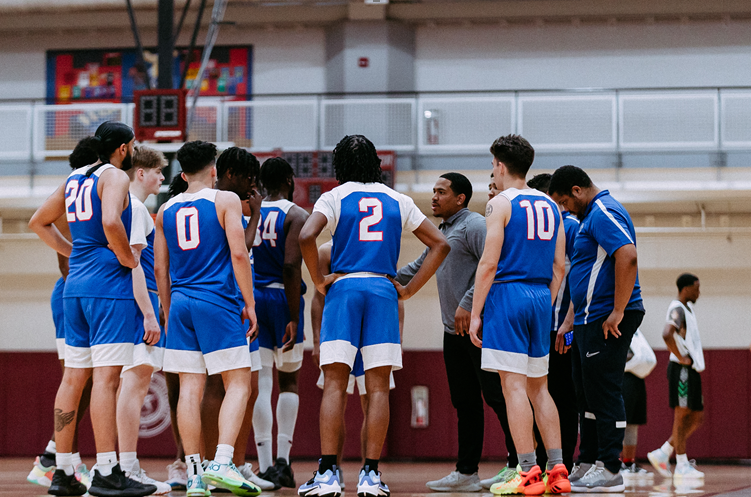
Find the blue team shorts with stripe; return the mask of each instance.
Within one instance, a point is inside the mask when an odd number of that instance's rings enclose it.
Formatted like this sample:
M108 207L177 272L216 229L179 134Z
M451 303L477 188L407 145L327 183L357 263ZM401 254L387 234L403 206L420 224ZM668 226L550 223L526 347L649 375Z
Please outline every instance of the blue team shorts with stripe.
M145 331L144 324L144 316L136 302L136 315L133 360L132 364L123 368L124 372L137 366L148 365L152 367L154 372L161 370L163 365L164 348L166 344L166 335L164 329L160 326L161 331L159 341L153 345L147 345L143 339ZM159 299L157 294L150 291L148 293L155 315L159 320Z
M359 350L356 356L354 365L350 374L346 393L352 395L354 392L355 385L357 385L359 395L366 395L367 393L365 383L365 373L361 354ZM321 371L316 385L322 390L324 387L324 373ZM390 390L395 389L395 383L393 371L390 374Z
M65 280L61 277L56 283L50 298L51 306L52 316L56 332L56 345L58 353L58 357L61 361L65 359L65 338L64 315L64 309L63 296Z
M64 302L65 344L65 366L73 368L85 368L111 366L125 366L132 363L133 355L133 335L135 327L135 301L131 299L118 299L87 297L65 297Z
M246 333L248 324L241 322L241 309L239 305L232 310L207 301L185 295L180 292L172 292L172 296L167 331L167 339L164 357L164 371L176 373L217 374L225 371L251 367L251 358Z
M353 368L358 350L362 353L363 369L367 370L376 367L391 366L393 370L401 369L402 363L398 316L398 299L396 290L391 282L384 277L358 277L349 275L336 281L330 288L327 294L323 313L320 350L320 366L335 363L343 363Z
M254 289L254 294L256 305L256 313L259 330L258 341L260 348L261 359L263 367L273 367L275 363L278 370L284 372L293 372L299 370L302 364L303 355L304 327L304 300L301 295L296 342L291 351L282 352L286 327L290 320L289 307L284 289L264 287Z
M493 283L486 300L484 315L482 357L481 369L489 371L502 371L523 374L529 377L542 377L547 375L551 320L551 295L547 285L515 282Z

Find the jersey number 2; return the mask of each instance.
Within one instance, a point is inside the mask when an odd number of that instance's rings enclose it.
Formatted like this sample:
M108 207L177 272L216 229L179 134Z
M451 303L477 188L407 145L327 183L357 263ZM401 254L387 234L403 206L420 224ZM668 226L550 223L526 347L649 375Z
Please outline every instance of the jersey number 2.
M543 200L534 201L534 208L529 200L521 200L518 205L526 210L528 226L527 227L527 236L528 240L535 240L535 224L537 224L537 237L542 240L552 240L555 232L555 218L553 210L549 203ZM547 217L547 222L544 218Z
M86 221L91 219L93 215L92 198L92 190L94 183L94 178L88 178L80 185L76 182L72 181L66 185L65 194L66 217L68 222L82 221ZM74 209L72 212L70 209L74 204Z
M181 207L176 214L176 221L178 245L183 251L192 250L198 247L200 243L199 222L197 207Z
M370 228L380 222L383 218L383 210L381 201L376 198L370 198L366 197L359 200L359 212L369 212L372 208L372 214L363 218L359 224L359 241L383 241L383 231L371 231Z

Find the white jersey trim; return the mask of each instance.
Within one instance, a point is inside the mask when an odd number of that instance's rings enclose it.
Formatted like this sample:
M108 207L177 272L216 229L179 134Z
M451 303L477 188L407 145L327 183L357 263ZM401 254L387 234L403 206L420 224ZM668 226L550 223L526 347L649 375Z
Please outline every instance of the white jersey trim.
M525 195L543 197L549 200L554 203L547 194L534 189L524 189L520 190L516 188L509 188L500 193L510 201L514 200L517 196L521 195Z
M68 179L75 175L85 175L90 168L94 167L94 165L89 165L77 169L73 171L69 174ZM116 167L111 164L104 164L95 171L92 176L100 177L101 173L107 170Z
M292 207L296 205L292 202L288 200L284 199L273 201L262 201L261 208L277 208L286 214Z
M633 245L635 243L629 233L624 228L621 224L617 222L613 215L610 213L601 200L600 198L595 201L596 204L602 211L620 230L628 239Z
M592 268L588 285L586 301L587 303L585 310L584 324L588 323L589 310L592 300L597 279L603 264L607 256L607 253L603 247L598 245L597 258Z
M178 203L182 203L191 202L202 199L207 200L214 203L218 190L209 188L205 188L197 192L190 193L185 192L177 195L168 201L165 205L164 209L166 210Z

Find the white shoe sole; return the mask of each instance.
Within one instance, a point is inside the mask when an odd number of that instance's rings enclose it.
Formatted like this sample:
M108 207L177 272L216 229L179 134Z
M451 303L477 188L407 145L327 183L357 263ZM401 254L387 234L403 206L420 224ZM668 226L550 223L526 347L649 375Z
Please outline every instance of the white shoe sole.
M591 488L579 486L573 486L572 484L571 491L573 493L625 493L625 484L618 485L609 487L591 487Z
M358 485L357 492L358 497L388 497L391 493L386 493L381 490L380 485L376 484L374 485Z
M312 488L305 492L298 490L298 494L302 497L310 497L314 496L321 497L341 497L341 488L339 484L334 485L322 484L320 486Z
M426 487L432 491L437 492L445 492L449 493L454 492L461 493L478 492L482 491L483 487L479 484L475 485L465 485L453 487L436 486L432 486L426 483Z

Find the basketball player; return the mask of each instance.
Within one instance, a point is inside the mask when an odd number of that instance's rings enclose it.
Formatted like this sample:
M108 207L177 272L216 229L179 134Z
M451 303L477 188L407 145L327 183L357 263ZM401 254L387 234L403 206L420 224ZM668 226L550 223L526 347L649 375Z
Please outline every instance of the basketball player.
M131 222L131 206L128 193L129 179L125 171L130 170L134 138L133 131L124 123L109 121L99 126L95 135L99 142L101 163L74 171L63 184L35 213L29 224L42 240L63 255L70 257L70 271L65 285L64 304L66 343L65 355L66 367L55 403L55 426L57 442L56 469L49 492L54 495L83 495L87 488L75 478L71 451L77 413L82 391L89 376L93 376L91 416L97 450L97 464L89 494L97 496L146 496L157 490L155 486L142 484L127 477L118 464L116 453L116 395L122 366L132 363L135 314L131 270L139 264L131 250L128 238ZM73 240L72 246L53 224L63 213L67 217Z
M140 255L140 263L133 271L133 293L137 304L136 309L133 362L123 368L117 406L118 439L120 451L120 466L129 477L139 482L156 486L156 494L169 493L173 488L168 484L148 477L137 459L137 445L139 434L141 411L154 372L162 370L165 339L159 324L159 301L154 273L154 222L144 202L151 195L157 195L164 178L162 171L167 162L162 153L148 147L140 146L134 149L133 166L128 172L130 179L130 199L132 207L132 223L130 241L132 249Z
M526 188L525 177L534 159L534 149L522 136L508 135L497 139L491 146L494 181L502 192L487 203L486 211L487 232L484 250L477 269L471 317L470 334L473 343L482 349L482 369L499 372L508 411L509 423L522 471L513 479L493 485L490 492L497 494L522 493L528 495L569 492L570 486L562 457L561 436L557 410L547 388L548 361L550 342L552 296L557 295L565 270L565 234L558 206L544 193ZM533 431L535 418L547 452L546 482L536 460Z
M246 150L238 147L231 147L222 152L217 160L217 179L216 188L221 191L232 191L243 201L243 223L245 227L245 243L250 255L251 266L254 272L254 261L251 248L255 240L259 220L262 197L256 190L260 167L258 159ZM258 375L261 368L261 363L258 340L252 340L249 346L252 361L251 374L251 392L241 427L236 441L233 462L242 475L249 481L263 490L274 490L275 484L258 477L252 470L252 465L245 461L247 446L251 430L254 408L258 395ZM203 436L205 447L205 457L214 458L214 448L218 442L218 421L221 406L225 396L225 391L221 374L207 376L206 388L201 405ZM242 304L242 295L238 292L238 302Z
M571 354L568 353L573 336L574 309L571 301L568 280L574 243L579 227L579 220L569 212L562 209L561 213L565 232L566 249L564 278L553 303L550 339L548 382L548 390L556 405L560 422L563 462L569 472L573 469L573 458L578 440L578 411L572 375ZM529 187L547 194L551 176L546 172L535 176L526 183ZM544 456L544 448L538 443L537 458Z
M392 370L402 368L397 299L409 298L424 285L446 256L450 248L443 235L417 208L411 198L392 190L381 183L380 160L372 143L362 135L344 136L334 149L333 166L340 185L319 198L299 237L302 254L317 290L326 295L321 334L320 361L325 380L320 419L322 458L313 477L299 488L299 494L338 497L341 489L336 472L337 451L342 427L341 413L349 376L358 350L362 352L366 386L370 399L368 410L368 444L365 463L360 473L357 492L360 497L378 497L391 495L388 487L381 479L378 464L388 427L389 413L389 378ZM389 282L395 275L402 229L411 231L431 249L420 270L406 287ZM327 227L333 234L331 269L338 274L323 275L319 264L316 238Z
M365 385L365 381L362 356L359 351L349 378L346 391L347 395L352 395L357 385L363 417L362 425L360 430L361 452L361 460L363 464L366 458L367 444L367 414L369 402L369 397ZM312 357L316 365L320 369L320 337L323 311L325 304L325 296L316 290L311 305L311 322L313 334L313 345ZM345 485L341 464L346 436L346 427L342 425L338 447L337 456L336 470L341 489L345 491ZM322 273L330 273L332 241L329 241L320 246L318 250L321 269ZM404 308L404 301L398 301L400 338L403 336ZM324 376L322 371L316 384L319 388L324 389ZM348 397L344 397L341 416L344 419ZM389 382L391 391L395 388L395 383L392 372Z
M622 382L628 351L632 338L645 313L638 280L636 241L633 224L625 208L605 190L600 190L582 169L574 166L564 166L554 171L549 187L552 198L580 220L580 227L574 243L569 278L571 297L575 309L572 366L580 416L580 447L578 461L571 473L572 492L623 492L625 487L620 473L622 444L627 423L622 393Z
M676 453L676 466L673 479L686 478L703 478L704 474L696 469L686 456L686 444L688 439L703 421L703 398L700 373L705 369L704 357L695 312L693 307L700 294L700 283L698 277L692 274L684 273L677 278L678 298L670 303L667 315L667 320L663 333L663 338L671 354L668 366L669 394L669 405L674 411L674 418L672 436L661 447L648 454L648 459L659 473L666 477L670 477L669 459L674 449Z
M497 188L494 181L494 175L495 174L491 173L490 178L490 182L488 186L488 200L490 200L500 193L500 192Z
M261 490L243 477L232 462L235 443L249 399L251 359L246 338L255 334L256 329L251 270L242 223L242 204L236 193L213 190L217 174L215 164L216 146L208 142L192 141L182 146L176 155L188 186L186 191L172 198L161 207L157 216L155 246L155 273L167 324L167 342L164 359L164 370L180 374L180 398L178 404L178 421L188 466L187 495L192 496L207 496L209 484L228 489L237 495L258 495ZM203 395L207 374L221 373L226 392L219 415L219 438L215 456L204 472L201 466L200 446L201 436L200 400ZM244 307L240 306L237 299L238 285L244 301ZM250 321L249 329L243 323L243 318Z
M292 202L294 190L294 173L289 163L282 158L276 157L266 160L260 171L260 181L267 194L261 206L262 221L254 245L254 278L262 369L259 374L259 397L253 413L253 427L259 462L259 478L275 483L275 487L296 488L289 456L299 407L298 379L303 357L304 321L304 301L302 295L307 291L301 272L302 258L298 241L300 231L308 217L308 213ZM276 366L279 392L276 408L277 434L277 458L272 460L272 436L273 418L271 402L274 366Z
M65 280L69 271L69 265L68 258L56 252L61 277L56 283L51 296L52 315L56 330L56 344L61 367L64 373L65 363L65 343L63 297ZM46 487L50 486L56 467L55 462L56 448L54 432L43 453L36 458L33 468L27 477L27 481ZM89 405L91 389L91 379L89 379L83 391L79 405L73 442L73 462L76 478L88 487L90 483L90 475L78 452L78 425ZM69 158L69 164L73 170L97 163L99 159L95 137L88 137L79 141ZM65 238L71 241L71 236L66 216L63 216L54 223Z

